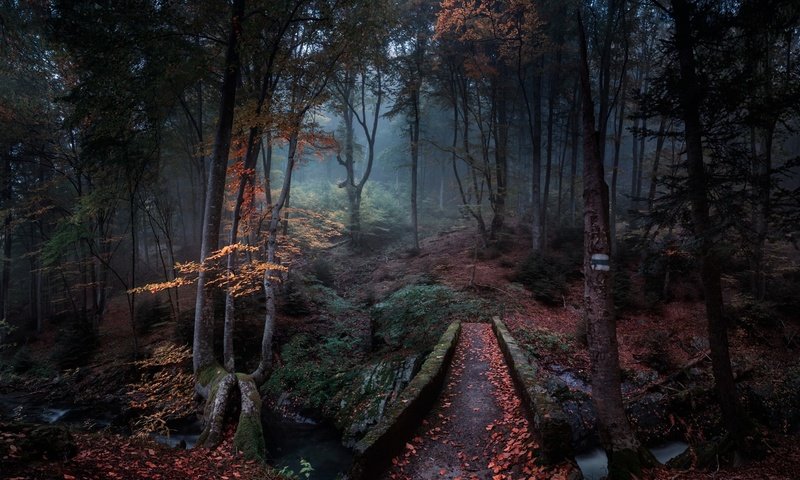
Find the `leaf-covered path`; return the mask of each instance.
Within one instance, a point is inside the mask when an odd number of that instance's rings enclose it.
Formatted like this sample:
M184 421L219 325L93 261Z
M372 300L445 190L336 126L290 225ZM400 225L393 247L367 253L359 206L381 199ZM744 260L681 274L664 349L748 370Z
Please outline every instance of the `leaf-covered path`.
M464 323L461 336L445 386L438 403L423 422L416 435L401 454L394 459L384 479L456 479L465 480L480 479L503 480L537 478L557 478L562 474L551 471L547 472L535 462L535 442L498 344L489 324L477 323Z

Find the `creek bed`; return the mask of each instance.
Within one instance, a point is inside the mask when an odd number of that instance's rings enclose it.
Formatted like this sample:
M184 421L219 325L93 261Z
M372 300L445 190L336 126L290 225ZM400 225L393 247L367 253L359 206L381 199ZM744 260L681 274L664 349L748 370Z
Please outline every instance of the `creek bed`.
M341 444L341 434L333 427L307 419L272 419L265 424L265 433L270 463L277 469L285 468L299 475L302 468L301 459L309 463L313 470L308 478L312 480L331 480L342 477L349 471L353 458L353 453Z
M576 455L575 459L583 475L585 480L599 480L605 478L608 473L608 461L606 453L602 448L596 448ZM663 464L675 457L683 453L688 447L687 443L680 441L671 441L648 448L658 461Z

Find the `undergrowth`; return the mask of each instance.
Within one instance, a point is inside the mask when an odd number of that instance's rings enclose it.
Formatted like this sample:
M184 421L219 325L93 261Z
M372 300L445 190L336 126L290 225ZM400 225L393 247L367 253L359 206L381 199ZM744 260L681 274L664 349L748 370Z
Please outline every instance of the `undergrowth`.
M432 284L409 285L397 291L381 302L373 306L371 313L373 344L377 346L385 345L391 348L407 348L423 351L430 350L449 324L454 320L475 321L486 315L486 306L484 301L470 298L443 285Z

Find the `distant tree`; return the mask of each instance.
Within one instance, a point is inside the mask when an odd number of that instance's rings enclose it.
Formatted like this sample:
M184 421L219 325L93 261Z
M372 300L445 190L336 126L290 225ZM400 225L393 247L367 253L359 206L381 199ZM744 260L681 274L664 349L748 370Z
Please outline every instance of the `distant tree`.
M444 53L450 62L455 60L462 62L462 66L451 68L459 80L451 85L461 90L452 98L461 98L464 147L462 158L473 171L473 188L475 197L482 200L485 191L493 214L487 230L481 232L485 243L496 241L505 221L508 190L509 130L517 87L524 83L525 72L529 64L536 56L538 43L541 39L537 12L531 3L518 1L474 2L444 1L437 19L436 32L437 39L449 48L469 52L463 55ZM486 229L478 205L471 207L481 229ZM471 127L477 131L478 147L473 150L469 137ZM541 210L534 207L537 229L539 224L538 215Z
M348 53L342 62L342 67L332 83L335 94L335 108L341 115L344 125L343 137L336 160L345 169L346 177L338 186L346 190L348 201L350 238L353 246L357 249L361 247L362 238L361 213L361 205L364 188L372 172L375 156L375 147L381 110L386 92L386 75L389 40L392 28L390 19L391 9L383 2L374 2L365 6L365 11L359 14L365 18L361 29L353 34L358 36L355 41L371 47ZM354 132L355 123L360 127L366 139L366 161L360 176L357 172Z

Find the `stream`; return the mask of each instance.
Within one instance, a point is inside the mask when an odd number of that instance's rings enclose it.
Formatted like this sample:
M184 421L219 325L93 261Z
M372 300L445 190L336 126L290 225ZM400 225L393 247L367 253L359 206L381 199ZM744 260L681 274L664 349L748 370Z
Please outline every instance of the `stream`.
M308 478L312 480L332 480L342 477L350 468L353 457L352 452L341 444L341 434L334 428L307 418L296 416L290 419L266 414L263 420L270 463L278 469L284 468L298 475L303 467L301 460L309 463L312 469ZM41 405L33 403L23 395L0 395L0 419L22 422L46 424L65 424L88 430L97 430L114 426L115 417L119 415L119 408L112 405L104 405L97 408L86 405ZM598 447L575 455L575 459L586 480L600 480L607 475L607 457L605 451ZM153 435L153 440L170 447L193 447L201 431L199 420L183 424L168 436ZM684 452L688 447L687 443L680 441L672 441L650 447L650 450L659 462L664 463Z
M341 434L335 428L298 416L288 419L265 414L263 420L270 463L278 469L284 468L298 474L302 468L301 459L309 464L313 470L307 478L311 480L332 480L340 477L350 469L353 453L341 444ZM23 394L0 395L0 420L38 424L62 424L86 430L98 430L115 426L122 433L131 433L114 422L120 411L119 405L40 405ZM168 436L152 434L152 438L157 442L170 447L193 448L202 430L199 419L179 425Z
M606 453L602 448L596 448L590 451L575 455L575 459L583 475L585 480L600 480L606 477L608 473L608 461ZM683 453L688 447L687 443L680 441L672 441L648 448L656 459L663 464Z

